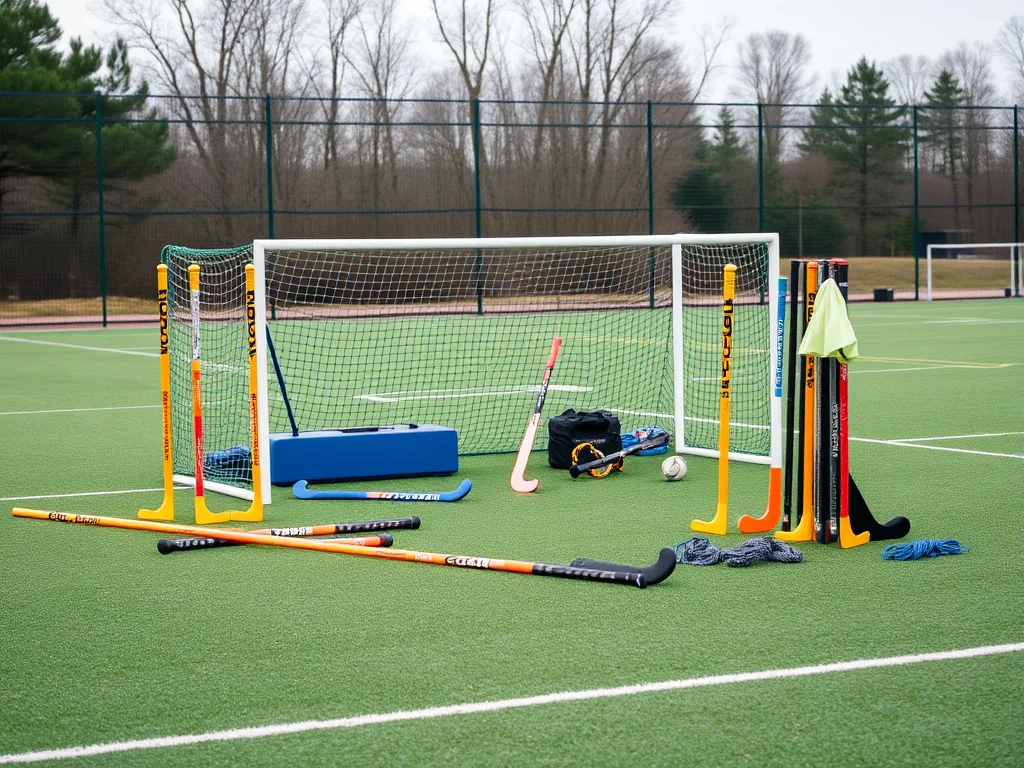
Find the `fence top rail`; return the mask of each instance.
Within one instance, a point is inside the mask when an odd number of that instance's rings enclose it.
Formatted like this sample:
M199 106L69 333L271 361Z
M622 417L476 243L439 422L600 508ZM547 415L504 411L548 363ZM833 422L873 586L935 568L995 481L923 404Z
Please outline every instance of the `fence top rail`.
M253 242L254 249L266 251L299 250L432 250L524 249L574 247L669 246L676 244L715 246L753 243L778 244L778 233L692 234L681 233L669 235L625 235L582 237L433 238L415 239L258 239Z
M491 99L481 98L477 101L482 105L540 105L640 106L667 107L720 107L812 109L826 107L842 110L863 109L904 110L914 108L921 110L993 111L1023 109L1024 105L1005 104L999 105L954 105L847 103L787 103L672 101L644 100L539 100ZM186 101L262 101L269 98L273 101L425 103L454 104L470 104L473 100L462 98L405 97L401 98L301 96L275 94L253 95L228 94L212 97L195 94L147 94L148 99ZM91 98L100 97L106 99L132 99L139 97L135 94L120 94L98 91L77 93L20 91L0 91L0 97Z

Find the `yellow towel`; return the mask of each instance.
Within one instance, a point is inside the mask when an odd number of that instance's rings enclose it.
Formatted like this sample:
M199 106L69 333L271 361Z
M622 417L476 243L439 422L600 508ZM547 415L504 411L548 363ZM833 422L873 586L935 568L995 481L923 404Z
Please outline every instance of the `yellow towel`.
M859 355L856 336L849 320L846 305L838 286L833 279L829 278L818 287L812 316L799 347L798 354L803 355L815 355L821 357L835 357L845 364Z

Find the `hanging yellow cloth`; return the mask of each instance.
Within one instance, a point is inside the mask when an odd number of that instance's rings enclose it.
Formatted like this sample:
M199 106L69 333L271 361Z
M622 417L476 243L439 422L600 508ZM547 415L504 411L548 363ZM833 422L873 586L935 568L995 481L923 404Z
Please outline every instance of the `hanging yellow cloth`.
M799 346L798 354L838 358L842 363L847 363L859 356L856 336L849 320L845 301L837 284L831 277L820 285L815 298L813 314Z

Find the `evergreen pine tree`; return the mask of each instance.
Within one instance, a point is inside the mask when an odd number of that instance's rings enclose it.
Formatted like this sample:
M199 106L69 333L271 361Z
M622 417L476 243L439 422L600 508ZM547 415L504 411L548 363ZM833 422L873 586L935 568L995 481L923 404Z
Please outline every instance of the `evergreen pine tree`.
M810 123L815 127L807 130L800 148L806 153L820 153L833 162L833 189L842 197L844 189L852 191L852 201L858 209L857 255L868 255L870 206L884 202L904 180L907 174L902 162L910 131L905 125L907 107L897 106L889 96L889 84L880 69L863 57L848 73L847 82L836 97L827 89L823 92L819 105L812 110ZM880 218L885 214L877 214L872 218Z
M957 181L957 171L963 160L962 113L958 108L966 102L966 94L954 75L947 70L942 70L930 89L924 93L925 105L920 111L921 141L934 150L938 171L950 178L953 200L955 226L959 229L959 193Z

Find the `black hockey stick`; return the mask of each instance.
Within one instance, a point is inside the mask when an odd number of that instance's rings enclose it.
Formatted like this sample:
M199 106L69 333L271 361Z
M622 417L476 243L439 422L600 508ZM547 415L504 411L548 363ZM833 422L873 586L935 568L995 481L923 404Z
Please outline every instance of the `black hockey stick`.
M630 447L604 456L593 461L571 466L569 471L572 478L576 478L580 475L616 462L623 457L637 453L641 451L665 445L670 441L672 435L664 434L646 441L640 442Z
M849 475L849 517L852 530L856 535L868 531L872 542L902 538L908 535L911 527L909 519L903 516L898 516L885 523L879 523L874 517L855 482L853 476Z
M664 581L674 570L676 563L676 557L673 549L666 547L660 551L658 561L651 566L643 567L579 558L573 560L570 566L622 573L639 573L643 575L648 586Z
M797 354L799 329L799 294L801 271L801 262L795 260L791 262L790 324L787 369L787 381L786 432L784 478L783 506L781 524L781 530L790 532L792 525L793 477L795 426L795 401L797 385L797 370L798 358Z
M421 522L417 516L407 518L356 522L285 528L257 530L249 532L275 536L288 536L299 537L322 536L351 533L365 533L396 529L417 529ZM199 537L180 539L159 539L157 548L162 554L239 545L239 542L209 537ZM380 543L376 546L388 546L392 545Z

